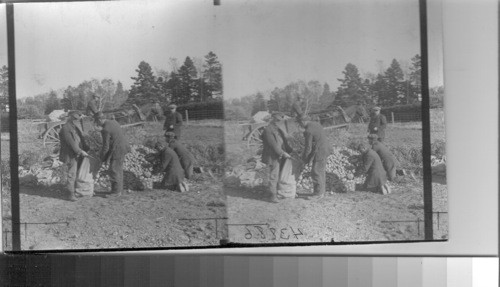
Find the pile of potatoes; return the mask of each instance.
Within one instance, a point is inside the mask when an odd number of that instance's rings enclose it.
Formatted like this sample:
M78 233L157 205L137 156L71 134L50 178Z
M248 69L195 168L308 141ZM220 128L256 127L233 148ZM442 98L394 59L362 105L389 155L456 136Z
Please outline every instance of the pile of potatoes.
M161 182L162 178L162 175L158 173L159 157L157 156L157 151L141 145L131 145L131 151L125 156L124 167L124 189L140 191L146 189L153 189L153 182ZM109 188L110 186L109 177L106 166L102 166L97 175L95 182L103 187Z
M363 183L365 179L361 171L362 162L361 155L357 151L344 147L332 147L332 153L327 157L326 172L326 192L332 193L335 192L342 192L353 191L355 187L355 184L359 184ZM313 183L311 177L311 163L309 163L299 176L297 183L297 188L310 191L312 192L313 188Z

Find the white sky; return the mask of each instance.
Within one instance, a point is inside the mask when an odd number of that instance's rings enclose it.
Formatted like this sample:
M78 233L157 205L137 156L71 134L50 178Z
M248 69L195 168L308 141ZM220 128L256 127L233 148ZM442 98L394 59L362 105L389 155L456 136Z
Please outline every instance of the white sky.
M0 67L4 65L7 65L7 43L6 12L6 5L4 4L0 4Z
M256 0L222 0L221 6L212 6L213 0L171 0L167 1L129 1L82 3L28 3L15 5L17 97L25 97L78 84L91 78L110 78L121 81L129 89L139 61L145 60L154 68L169 69L169 57L177 57L181 65L186 56L202 57L210 51L216 52L223 65L225 98L232 98L280 87L297 80L317 80L328 83L334 91L345 65L350 62L356 65L362 72L378 72L377 60L381 60L387 68L393 58L407 60L420 52L418 0L316 0L312 1ZM442 74L433 72L442 70L441 18L440 1L428 1L431 68L430 86L442 85ZM7 62L5 41L0 41L0 65ZM0 30L0 39L6 39L5 28ZM5 23L5 11L0 14L0 23Z
M23 97L45 92L50 89L57 89L78 84L93 77L98 78L108 77L116 81L120 80L128 89L133 81L129 78L138 74L134 71L142 60L148 62L153 68L168 69L169 57L176 57L181 65L186 56L202 57L216 48L212 37L213 15L211 1L175 1L133 1L80 3L76 2L66 3L20 4L15 7L17 96Z
M268 91L275 87L283 87L290 82L298 80L317 80L328 83L333 91L339 84L338 78L343 78L342 72L349 61L357 66L362 76L366 72L379 73L378 60L382 60L386 69L393 59L410 61L413 56L420 53L419 5L417 0L347 0L335 1L327 0L303 1L277 0L273 1L258 0L249 2L235 1L226 1L217 12L220 47L220 54L224 63L225 87L224 95L226 98L237 97L258 91ZM442 49L440 38L435 35L442 35L440 26L432 24L429 28L432 32L432 43ZM442 84L442 74L432 73L430 86ZM442 53L433 54L430 63L441 63L439 67L442 71ZM436 23L436 10L429 17ZM440 7L437 2L429 5L435 9Z

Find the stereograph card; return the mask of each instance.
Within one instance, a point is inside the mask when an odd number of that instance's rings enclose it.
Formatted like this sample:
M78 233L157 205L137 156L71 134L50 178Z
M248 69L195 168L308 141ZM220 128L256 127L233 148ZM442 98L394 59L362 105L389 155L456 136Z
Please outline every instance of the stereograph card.
M144 1L29 3L0 5L0 50L1 86L2 250L113 250L324 245L405 243L448 240L448 202L444 103L442 11L440 1L312 1L229 1L216 4L205 1Z

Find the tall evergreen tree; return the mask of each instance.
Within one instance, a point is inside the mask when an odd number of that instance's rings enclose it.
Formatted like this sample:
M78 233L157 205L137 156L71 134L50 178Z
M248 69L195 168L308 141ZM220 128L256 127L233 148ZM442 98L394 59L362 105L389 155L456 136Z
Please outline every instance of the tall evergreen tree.
M404 81L404 75L399 63L395 58L393 60L390 66L386 71L384 76L386 83L386 92L380 95L379 96L379 105L387 106L391 106L402 102L401 99L405 97L405 92L406 90Z
M359 101L366 101L366 92L364 88L363 81L359 73L358 68L354 64L348 63L343 71L344 79L338 79L341 83L336 93L336 97L334 101L335 104L341 106L349 106L355 104Z
M190 57L186 57L183 65L179 69L178 75L180 96L177 100L177 104L184 104L190 102L196 101L196 98L198 91L196 91L195 83L195 79L197 76L197 72L195 67Z
M218 59L217 55L210 51L205 57L205 63L204 67L205 69L203 75L204 78L207 82L213 92L218 94L222 94L222 66Z
M179 70L183 68L184 67L192 79L197 78L198 75L197 70L192 60L188 55L185 60L183 64Z
M128 98L125 104L127 105L131 104L135 104L139 106L143 105L157 99L159 95L158 96L158 91L157 82L152 70L151 66L145 61L141 61L136 72L138 73L137 77L131 77L135 81L130 90Z

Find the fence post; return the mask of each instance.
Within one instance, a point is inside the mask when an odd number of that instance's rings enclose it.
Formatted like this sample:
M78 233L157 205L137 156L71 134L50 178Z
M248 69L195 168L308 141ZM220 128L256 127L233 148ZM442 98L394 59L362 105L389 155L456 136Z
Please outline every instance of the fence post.
M186 124L189 124L189 119L188 110L187 109L185 110Z
M394 118L394 112L391 112L392 125L394 126L395 123Z

